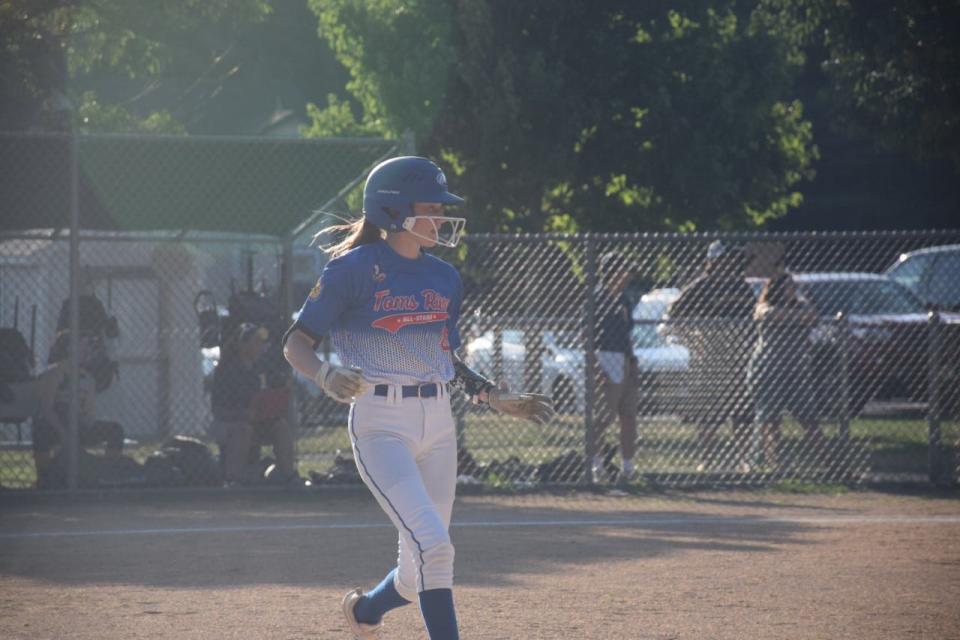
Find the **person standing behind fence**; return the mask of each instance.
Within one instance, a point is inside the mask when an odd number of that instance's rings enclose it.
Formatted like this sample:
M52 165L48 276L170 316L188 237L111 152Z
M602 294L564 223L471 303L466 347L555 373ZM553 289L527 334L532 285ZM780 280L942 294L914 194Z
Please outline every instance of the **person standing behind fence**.
M65 458L60 455L67 440L67 431L69 423L70 391L69 387L71 365L70 342L70 331L65 331L58 334L49 354L48 367L36 380L39 405L39 414L33 420L32 437L38 489L61 488L66 483ZM84 447L105 444L105 456L117 458L122 454L125 434L120 423L96 420L96 380L86 368L97 349L98 336L91 333L81 333L78 337L78 352L77 357L79 370L78 389L78 445Z
M724 452L719 449L718 430L729 418L733 426L732 448L742 470L748 470L747 457L753 414L746 371L755 336L752 318L756 298L745 278L746 256L742 249L728 247L718 240L708 246L704 272L685 287L668 311L669 329L690 352L689 371L690 377L689 396L685 403L684 418L698 425L698 448L702 460L700 470L724 461Z
M362 219L339 229L350 233L334 252L285 339L284 353L293 367L311 379L333 399L351 404L348 429L358 470L364 482L399 532L398 563L374 590L365 594L359 587L346 593L341 604L345 621L355 638L372 638L386 612L417 600L430 640L456 640L459 636L453 597L454 548L448 531L456 488L457 443L448 382L480 401L507 415L545 422L553 411L547 399L533 394L510 394L469 369L456 354L461 342L457 325L463 294L461 278L453 266L423 251L438 245L455 247L466 220L444 216L444 206L463 202L448 191L444 172L427 158L406 156L385 161L372 170L364 186ZM328 332L343 366L319 360L314 348Z
M599 259L599 282L596 293L596 365L597 394L596 425L593 431L594 441L589 449L596 452L591 463L592 482L599 483L606 480L603 455L599 453L598 445L603 441L603 434L611 422L619 420L621 457L620 480L629 481L636 477L635 455L637 432L638 389L639 381L637 361L633 348L633 330L632 305L625 291L632 274L631 266L623 255L617 252L608 252Z
M764 285L754 312L758 333L758 338L750 358L748 375L756 408L756 420L760 424L767 464L777 466L782 414L787 410L804 428L807 443L818 451L823 448L824 438L817 422L813 396L809 347L809 334L819 320L815 308L799 295L791 274L782 271Z
M246 473L251 447L271 443L276 461L277 477L274 481L298 486L303 484L295 470L293 436L286 419L273 417L268 420L259 420L254 401L255 397L266 385L257 365L267 345L267 330L252 323L240 323L224 341L220 362L215 370L211 395L214 420L211 431L221 450L225 481L228 487L250 480Z

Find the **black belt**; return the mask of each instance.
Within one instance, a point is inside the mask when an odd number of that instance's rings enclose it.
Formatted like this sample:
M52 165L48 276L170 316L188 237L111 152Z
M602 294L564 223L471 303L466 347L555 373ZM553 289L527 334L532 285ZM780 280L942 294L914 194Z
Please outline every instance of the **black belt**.
M402 398L415 397L428 398L437 396L441 384L435 383L426 383L418 385L406 385L402 386ZM388 396L390 385L383 384L379 384L374 386L374 395L384 397Z

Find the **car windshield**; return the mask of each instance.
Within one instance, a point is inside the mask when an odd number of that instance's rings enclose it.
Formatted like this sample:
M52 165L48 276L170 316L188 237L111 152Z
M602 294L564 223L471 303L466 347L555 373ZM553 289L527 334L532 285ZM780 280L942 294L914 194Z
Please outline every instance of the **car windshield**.
M573 349L580 348L582 344L582 337L579 331L565 330L548 330L543 333L544 342L557 348L564 349Z
M883 280L825 280L800 283L801 291L812 301L821 316L833 316L842 311L854 315L907 314L926 313L922 304L908 289L894 282Z
M667 345L664 339L657 331L657 327L654 322L646 321L637 321L633 329L633 340L635 348L655 348Z

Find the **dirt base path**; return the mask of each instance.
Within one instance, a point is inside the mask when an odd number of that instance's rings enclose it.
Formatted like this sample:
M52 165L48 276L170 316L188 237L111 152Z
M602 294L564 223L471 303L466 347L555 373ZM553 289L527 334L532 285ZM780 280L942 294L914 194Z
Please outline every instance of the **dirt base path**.
M941 639L960 638L960 493L913 497L858 491L837 496L720 492L621 497L586 494L521 496L463 496L458 499L452 534L457 551L457 603L463 639L772 639L800 638ZM82 500L0 501L0 637L29 639L192 638L349 639L340 617L339 598L351 585L373 586L395 561L395 531L364 492L226 493L124 495ZM416 605L389 614L384 639L425 638Z

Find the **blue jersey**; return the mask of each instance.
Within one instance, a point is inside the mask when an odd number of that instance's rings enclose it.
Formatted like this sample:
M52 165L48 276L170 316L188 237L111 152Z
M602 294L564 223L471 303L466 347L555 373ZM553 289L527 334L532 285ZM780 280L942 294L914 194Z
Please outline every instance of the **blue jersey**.
M328 262L316 285L303 306L295 326L317 341L329 332L332 343L343 364L359 367L368 381L376 383L413 384L424 382L446 382L454 378L451 351L460 347L460 338L457 326L462 298L462 283L455 267L425 252L415 259L401 257L383 240L358 247Z

